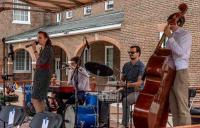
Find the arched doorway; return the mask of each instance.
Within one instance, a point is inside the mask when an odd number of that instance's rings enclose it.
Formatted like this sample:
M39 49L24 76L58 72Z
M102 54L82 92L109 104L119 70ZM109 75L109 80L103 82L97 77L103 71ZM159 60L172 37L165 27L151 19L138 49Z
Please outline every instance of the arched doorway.
M62 70L62 64L63 66L66 62L67 64L68 59L67 55L63 49L61 47L57 46L53 46L54 52L54 59L55 57L52 69L52 73L55 74L56 74L57 80L62 80L60 81L67 80L67 74L68 70L63 68Z
M114 71L114 75L110 77L99 77L99 79L97 79L98 84L106 84L111 82L115 82L119 80L120 78L120 49L115 45L109 42L105 41L95 41L90 44L90 49L85 49L84 53L82 57L82 66L84 66L84 64L90 61L91 62L95 62L109 66ZM82 50L82 48L81 48L78 53L79 55ZM92 73L91 76L93 76Z

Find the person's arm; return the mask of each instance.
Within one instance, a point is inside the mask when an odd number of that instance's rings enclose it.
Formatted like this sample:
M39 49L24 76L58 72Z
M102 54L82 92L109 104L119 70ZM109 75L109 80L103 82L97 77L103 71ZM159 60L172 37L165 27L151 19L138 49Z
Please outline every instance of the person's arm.
M36 60L39 58L39 54L37 50L36 49L36 43L34 41L32 44L32 47Z
M67 85L70 86L72 85L71 80L72 71L71 68L68 72L68 78Z
M140 87L142 85L143 81L142 80L142 76L139 76L137 82L131 83L127 83L128 87Z
M164 32L167 37L168 37L167 48L170 48L168 49L173 50L171 51L179 56L183 56L188 50L189 49L191 48L192 41L192 37L190 33L187 33L182 36L180 42L180 44L178 44L172 35L170 28L170 25L167 25L165 28Z
M169 44L168 45L169 49L173 50L171 51L177 54L179 56L183 56L187 51L189 47L190 49L192 42L192 37L189 33L187 34L186 34L182 37L180 42L182 42L178 44L174 38L172 37L169 38L168 41Z

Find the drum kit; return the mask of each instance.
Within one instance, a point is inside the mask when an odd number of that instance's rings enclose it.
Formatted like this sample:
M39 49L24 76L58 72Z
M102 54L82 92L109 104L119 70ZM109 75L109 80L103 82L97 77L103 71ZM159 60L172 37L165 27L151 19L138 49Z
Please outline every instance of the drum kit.
M76 110L74 103L70 104L68 103L68 99L73 96L75 91L75 87L73 86L50 86L50 91L55 94L56 101L58 105L57 110L57 112L63 115L63 127L68 128L80 127L81 128L93 128L100 127L99 124L99 102L110 103L114 103L119 102L119 101L121 97L120 93L117 91L104 91L88 92L84 94L84 102L78 106ZM92 62L89 62L85 64L85 68L90 72L98 76L109 76L113 75L113 70L110 68L104 65ZM116 87L120 87L120 85L111 85L109 86ZM103 85L101 86L105 86L107 85ZM76 119L76 115L77 113L77 117Z

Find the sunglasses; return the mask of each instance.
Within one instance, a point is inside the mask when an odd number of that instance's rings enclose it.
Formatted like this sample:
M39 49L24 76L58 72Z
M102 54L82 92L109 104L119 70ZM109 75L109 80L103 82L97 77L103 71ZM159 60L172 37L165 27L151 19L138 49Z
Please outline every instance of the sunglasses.
M128 51L128 54L134 54L138 52L134 52Z

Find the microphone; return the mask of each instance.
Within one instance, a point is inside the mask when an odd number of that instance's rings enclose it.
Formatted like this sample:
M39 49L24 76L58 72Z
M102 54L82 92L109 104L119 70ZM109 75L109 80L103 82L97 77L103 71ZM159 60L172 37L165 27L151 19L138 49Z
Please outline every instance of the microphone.
M90 47L87 39L85 35L84 38L86 42L86 46L88 50Z
M31 44L25 45L26 49L27 48L31 46L33 45ZM39 42L38 41L34 41L34 42L37 46Z

